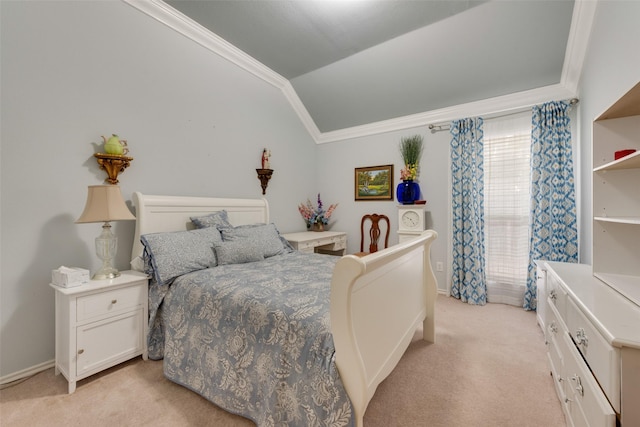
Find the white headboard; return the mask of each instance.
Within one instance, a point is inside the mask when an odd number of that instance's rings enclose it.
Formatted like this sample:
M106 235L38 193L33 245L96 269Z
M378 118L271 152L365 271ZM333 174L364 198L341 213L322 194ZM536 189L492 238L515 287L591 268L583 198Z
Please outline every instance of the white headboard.
M140 241L140 236L145 234L159 232L180 231L194 228L190 216L202 216L212 212L223 210L227 211L229 220L234 226L248 224L269 222L269 211L266 199L242 199L172 196L144 195L139 192L134 192L133 199L135 209L136 223L132 254L132 260L142 254L143 247Z

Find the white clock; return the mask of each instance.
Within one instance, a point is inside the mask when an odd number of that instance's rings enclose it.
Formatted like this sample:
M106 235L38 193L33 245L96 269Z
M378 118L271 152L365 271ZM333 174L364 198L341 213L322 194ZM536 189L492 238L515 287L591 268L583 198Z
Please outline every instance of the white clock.
M402 214L401 218L402 224L405 228L409 229L413 229L419 226L419 215L414 211L406 211Z
M406 231L417 232L421 232L425 230L424 208L413 207L409 207L405 205L399 207L399 232Z

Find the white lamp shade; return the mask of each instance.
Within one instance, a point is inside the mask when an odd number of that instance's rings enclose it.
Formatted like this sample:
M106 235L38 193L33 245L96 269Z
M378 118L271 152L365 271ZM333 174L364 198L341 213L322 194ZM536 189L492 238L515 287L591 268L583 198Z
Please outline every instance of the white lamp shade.
M88 193L85 207L83 212L76 222L77 223L106 222L124 220L135 220L135 218L126 205L121 194L120 187L116 185L95 185L93 186L88 186Z

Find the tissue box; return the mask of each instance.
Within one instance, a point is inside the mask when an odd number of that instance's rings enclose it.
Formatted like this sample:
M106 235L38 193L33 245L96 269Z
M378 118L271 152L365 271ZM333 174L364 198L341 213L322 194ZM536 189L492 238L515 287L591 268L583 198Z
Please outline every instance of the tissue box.
M69 287L78 286L82 284L90 282L89 270L80 268L75 268L61 267L52 271L52 280L53 284L58 286L65 287Z

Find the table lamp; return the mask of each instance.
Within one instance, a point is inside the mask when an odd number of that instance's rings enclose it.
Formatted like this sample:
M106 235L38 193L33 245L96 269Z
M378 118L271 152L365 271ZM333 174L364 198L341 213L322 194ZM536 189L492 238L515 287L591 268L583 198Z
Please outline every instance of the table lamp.
M102 232L95 240L96 253L103 263L101 268L92 276L92 280L111 279L120 276L119 271L112 266L112 261L115 257L117 250L117 238L111 231L111 221L130 220L136 219L129 210L122 197L119 186L115 185L94 185L88 187L88 192L86 204L83 212L75 223L83 223L104 222L102 228Z

